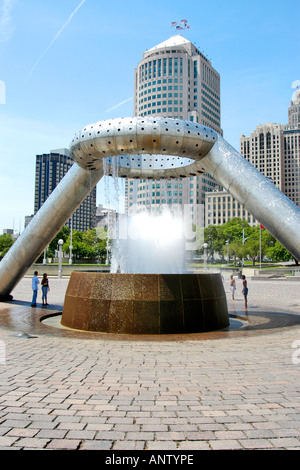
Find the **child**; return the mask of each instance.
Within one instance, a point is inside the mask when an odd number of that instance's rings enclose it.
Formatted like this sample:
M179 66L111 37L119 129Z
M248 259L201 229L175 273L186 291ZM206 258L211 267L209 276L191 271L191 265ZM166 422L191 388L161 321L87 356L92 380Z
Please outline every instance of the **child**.
M243 285L242 293L244 296L245 305L244 308L247 309L247 301L248 289L247 285L246 276L244 275L242 275Z
M234 294L236 289L236 285L235 281L232 274L231 276L230 274L230 288L232 296L232 300L234 300Z

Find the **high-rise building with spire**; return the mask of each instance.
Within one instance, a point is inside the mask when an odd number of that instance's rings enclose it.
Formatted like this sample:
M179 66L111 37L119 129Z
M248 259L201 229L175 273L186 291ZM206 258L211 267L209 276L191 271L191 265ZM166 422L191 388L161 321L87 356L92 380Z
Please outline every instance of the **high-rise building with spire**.
M220 75L213 67L209 59L188 40L179 34L174 36L144 52L142 59L138 64L134 72L134 115L148 117L159 116L192 121L208 126L221 134ZM133 205L145 205L160 211L162 204L187 204L195 206L195 211L199 205L204 204L206 192L219 187L210 175L204 174L195 177L172 180L151 180L127 180L125 187L125 197L127 211Z
M189 41L181 35L176 35L144 52L142 60L135 69L134 78L134 115L139 116L150 116L154 115L194 121L209 126L221 134L220 76L206 56L202 53Z

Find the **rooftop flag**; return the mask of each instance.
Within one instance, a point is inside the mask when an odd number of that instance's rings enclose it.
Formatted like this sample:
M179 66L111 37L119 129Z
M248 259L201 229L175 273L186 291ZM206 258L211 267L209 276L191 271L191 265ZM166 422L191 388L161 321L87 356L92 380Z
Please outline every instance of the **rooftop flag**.
M189 29L190 27L187 23L187 19L184 19L180 21L180 23L176 21L171 22L171 27L176 27L176 30L180 30Z

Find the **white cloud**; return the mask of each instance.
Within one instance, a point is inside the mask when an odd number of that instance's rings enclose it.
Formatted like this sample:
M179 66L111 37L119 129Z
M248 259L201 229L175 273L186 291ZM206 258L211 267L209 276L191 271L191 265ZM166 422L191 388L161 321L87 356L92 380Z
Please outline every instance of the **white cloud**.
M0 43L3 43L8 41L12 35L14 30L14 27L11 20L11 13L15 0L2 0L1 4L0 5Z
M134 98L132 97L131 97L127 99L122 101L116 105L113 106L106 110L106 112L109 112L115 109L116 109L126 103L132 100Z
M35 69L38 65L39 63L49 50L52 46L57 40L64 30L68 25L72 19L73 17L81 7L86 1L87 0L82 0L79 4L71 14L68 19L56 34L49 44L45 50L37 60L30 71L27 78L31 78L30 77Z

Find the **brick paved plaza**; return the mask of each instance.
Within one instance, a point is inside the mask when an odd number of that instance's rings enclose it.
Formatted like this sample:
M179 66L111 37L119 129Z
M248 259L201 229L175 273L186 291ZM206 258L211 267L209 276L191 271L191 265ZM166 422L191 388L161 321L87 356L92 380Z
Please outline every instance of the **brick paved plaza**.
M231 449L300 449L300 280L248 280L249 292L248 311L243 310L240 279L235 302L230 299L228 275L224 280L230 314L239 317L232 320L229 331L205 334L170 337L114 337L110 335L71 332L60 327L58 315L40 323L41 314L61 312L68 279L50 278L49 308L31 308L31 279L25 277L13 292L14 302L0 304L0 449L149 450L185 451ZM19 333L27 333L34 337L29 338ZM42 299L39 290L38 303ZM238 320L240 315L245 321Z

